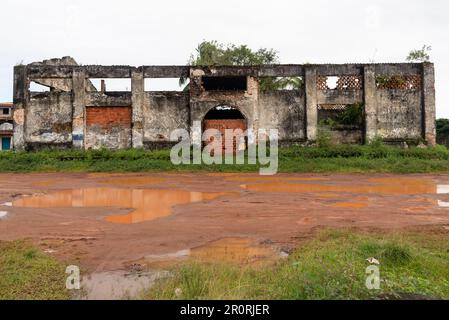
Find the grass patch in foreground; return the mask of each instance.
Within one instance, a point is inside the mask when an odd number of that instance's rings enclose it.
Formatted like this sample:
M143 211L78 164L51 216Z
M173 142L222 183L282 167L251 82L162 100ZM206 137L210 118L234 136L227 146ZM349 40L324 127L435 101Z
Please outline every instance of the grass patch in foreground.
M60 263L51 257L46 256L34 247L26 242L22 241L16 241L10 242L0 241L0 300L41 300L70 299L69 293L65 288L66 276L65 267Z
M449 150L442 146L423 149L417 148L402 149L383 145L334 145L325 147L303 147L295 146L279 149L279 172L372 172L415 173L449 172ZM260 165L175 165L170 162L170 149L150 151L136 149L112 151L103 149L104 150L45 150L34 152L0 152L0 172L137 172L170 171L240 172L258 172Z
M400 298L416 295L437 298L449 299L449 254L448 249L449 233L446 231L431 233L375 234L364 234L351 231L326 230L302 245L287 259L279 262L274 266L259 268L220 264L202 264L196 263L186 264L174 270L174 276L160 281L157 286L144 294L145 299L370 299L388 296ZM370 264L365 260L373 256L380 261L381 290L368 290L365 285L366 277L366 269ZM174 294L177 287L183 291L181 297Z

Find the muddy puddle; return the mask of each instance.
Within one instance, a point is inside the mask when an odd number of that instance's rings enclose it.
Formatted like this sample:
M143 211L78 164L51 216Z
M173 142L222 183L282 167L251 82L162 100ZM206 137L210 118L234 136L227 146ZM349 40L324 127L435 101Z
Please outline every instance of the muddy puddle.
M167 272L160 271L156 272L133 273L129 273L122 271L113 271L107 272L93 273L87 276L83 277L81 284L83 289L80 295L74 298L80 300L107 300L130 299L135 299L145 290L150 288L155 284L157 280L168 276Z
M93 188L66 190L52 192L47 194L24 197L13 201L12 207L39 208L128 208L133 210L128 214L119 214L107 216L106 220L110 222L124 224L130 224L153 220L171 215L173 211L174 206L179 205L213 200L226 195L236 195L236 193L214 192L192 192L175 190L153 189L123 189L106 187L104 188Z
M371 179L367 181L371 183L361 184L356 183L338 184L310 183L297 183L289 181L279 181L262 183L246 184L241 185L241 188L252 191L259 192L297 193L348 193L363 194L367 193L380 194L406 194L410 195L419 194L426 194L449 193L449 185L439 185L429 180L425 180L401 178L395 178L393 179L385 178L383 179Z
M271 245L267 243L261 243L252 239L247 238L229 237L210 242L201 246L176 252L158 255L149 255L138 261L131 263L128 267L129 271L116 271L93 273L82 278L83 295L76 299L101 300L136 298L141 292L152 287L158 279L165 278L171 275L169 269L186 262L219 263L223 263L237 265L251 265L252 267L263 266L273 263L279 259L287 257L287 254L277 250Z
M173 212L173 206L213 200L225 196L237 196L238 192L197 192L166 189L150 189L141 187L152 184L164 184L168 177L118 175L112 176L100 176L100 185L107 184L103 187L84 188L51 192L47 194L39 194L14 200L12 207L47 208L122 208L131 210L128 214L112 214L104 218L109 222L123 224L132 224L170 216ZM320 206L339 209L363 209L369 207L373 195L399 196L404 195L412 196L420 195L424 199L416 204L410 204L408 211L418 211L429 206L444 208L449 208L449 199L431 199L427 195L449 194L449 185L435 183L433 180L408 177L369 178L362 181L338 181L332 180L328 177L302 176L280 176L268 177L221 173L207 175L217 178L221 178L241 189L255 193L279 193L290 194L294 193L311 194L318 198L317 202ZM45 180L37 183L41 186L45 186L53 180ZM3 218L7 215L2 213Z
M197 261L206 262L216 262L218 261L227 263L244 264L250 264L271 262L279 258L280 254L271 245L258 243L252 239L244 238L224 238L219 240L191 249L190 258Z
M135 263L150 269L163 269L172 267L184 262L221 263L240 265L260 266L270 264L287 255L278 250L269 243L262 243L249 238L227 237L190 249L183 250L176 252L158 255L148 255Z
M302 183L299 179L290 178L264 181L247 179L247 184L239 185L242 189L258 193L292 193L313 194L317 197L335 201L335 202L323 204L326 206L335 208L358 209L367 208L372 200L369 196L412 196L423 195L418 199L408 199L407 202L419 202L422 206L411 206L406 210L413 211L425 210L428 206L433 207L449 208L449 202L426 197L427 196L449 194L449 185L436 183L429 179L420 179L396 177L394 178L374 178L366 180L364 183L350 182L336 184L331 181L327 182L325 178L309 179L305 177ZM407 201L401 201L403 204ZM378 201L377 197L374 201Z

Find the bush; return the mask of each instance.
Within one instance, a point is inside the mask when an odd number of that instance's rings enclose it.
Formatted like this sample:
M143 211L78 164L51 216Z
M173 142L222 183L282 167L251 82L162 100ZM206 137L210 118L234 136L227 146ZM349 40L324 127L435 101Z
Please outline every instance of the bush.
M331 134L330 130L323 126L319 126L317 132L317 145L321 148L327 148L331 146Z
M343 112L342 112L337 116L336 121L338 124L345 125L353 125L358 126L362 124L363 123L363 119L364 105L359 103L356 104L348 105Z
M375 136L375 137L369 140L367 145L373 148L379 148L383 146L384 145L382 137L378 136Z

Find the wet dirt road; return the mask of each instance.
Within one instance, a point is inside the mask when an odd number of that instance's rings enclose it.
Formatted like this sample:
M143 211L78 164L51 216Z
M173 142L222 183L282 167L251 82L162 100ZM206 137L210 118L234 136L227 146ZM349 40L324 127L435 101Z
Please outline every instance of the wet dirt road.
M78 263L90 272L133 269L135 262L145 260L151 265L163 267L166 261L188 257L207 260L251 262L256 259L270 260L294 246L298 238L307 237L314 228L323 226L393 229L429 225L449 225L449 175L332 174L282 174L272 177L262 177L255 174L158 173L146 174L0 174L0 240L30 239L50 254L69 262Z

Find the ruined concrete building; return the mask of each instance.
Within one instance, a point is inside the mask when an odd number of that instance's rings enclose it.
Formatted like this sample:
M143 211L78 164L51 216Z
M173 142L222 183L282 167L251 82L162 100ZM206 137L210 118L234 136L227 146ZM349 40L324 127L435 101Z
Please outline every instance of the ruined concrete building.
M12 149L13 124L13 119L12 115L13 105L12 103L0 103L0 143L0 150L8 150Z
M434 67L432 63L376 64L325 64L198 67L194 66L78 66L71 57L28 64L14 67L14 148L19 149L37 149L43 147L86 148L154 148L171 145L170 134L175 129L200 129L192 126L200 124L202 131L206 128L279 129L280 144L303 143L317 140L321 127L326 128L336 142L345 143L364 143L375 137L380 137L387 142L425 142L429 145L435 144L435 106ZM185 91L151 91L151 87L145 88L146 78L183 78L191 81ZM300 83L294 88L279 90L262 89L261 82L282 77L295 77ZM93 79L113 79L126 79L130 81L129 91L109 91L103 85L98 89L92 84ZM47 92L30 92L30 83L37 83L48 88Z

